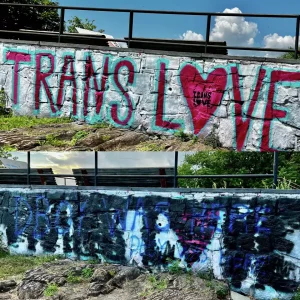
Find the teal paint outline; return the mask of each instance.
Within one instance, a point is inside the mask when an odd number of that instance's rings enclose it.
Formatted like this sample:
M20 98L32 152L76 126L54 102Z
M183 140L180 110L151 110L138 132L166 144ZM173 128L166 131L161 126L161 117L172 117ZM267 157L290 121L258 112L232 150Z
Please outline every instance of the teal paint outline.
M165 79L166 78L168 78L169 68L169 60L163 58L159 58L157 61L157 65L155 75L154 82L155 80L155 92L154 107L153 111L154 113L152 117L151 126L151 130L154 131L160 131L167 132L173 134L181 130L185 131L185 124L184 119L176 119L176 118L171 121L164 119L164 113L166 110L166 97L165 98L163 104L163 111L162 120L168 122L176 123L180 124L180 128L178 129L171 129L158 126L155 125L157 113L157 109L156 109L158 101L158 91L160 72L160 67L161 63L165 63L166 67ZM165 83L164 95L166 96L166 89L166 85Z
M127 125L122 125L118 124L112 119L111 112L111 108L113 104L116 104L118 108L117 114L119 119L122 120L122 118L120 118L119 112L119 108L120 100L108 100L109 104L106 108L106 118L109 122L111 124L116 127L121 128L130 128L135 118L136 105L133 99L130 96L132 103L132 114L130 119L127 123ZM119 62L127 60L127 61L131 62L134 68L134 74L137 74L137 67L135 62L132 58L126 57L127 58L122 57L112 61L109 68L109 73L110 75L108 79L109 84L112 84L115 90L115 92L119 94L127 103L127 100L124 95L119 89L116 84L114 80L114 76L110 76L115 74L115 70L116 66ZM135 87L136 83L137 77L138 76L134 75L133 82L130 86ZM103 103L107 101L105 95L104 95L103 99ZM128 106L126 106L126 114L124 115L128 115ZM118 79L119 77L119 72L118 74Z
M31 61L29 62L19 62L19 65L23 64L27 64L29 66L35 66L33 61L32 58L34 51L28 50L30 49L24 50L23 48L19 48L11 47L13 48L4 47L3 52L3 56L4 60L3 62L5 65L6 61L8 65L14 65L16 61L8 59L6 57L7 52L14 52L23 53L27 53L31 55ZM13 98L14 88L14 68L13 66L12 77L12 85L11 83L12 88L10 97L9 97L11 101L12 109L18 111L20 108L20 90L21 92L20 85L20 81L22 80L19 80L17 87L18 94L17 103L18 104L14 104Z
M273 121L288 121L289 119L290 113L290 109L287 107L283 107L275 103L278 95L278 90L280 86L287 87L296 88L300 88L300 80L298 81L284 81L276 82L275 85L274 98L273 96L272 106L275 110L276 109L286 112L286 116L283 118L276 118L271 120L270 124L269 141L269 147L275 150L280 151L289 151L281 148L273 147L273 141L270 137L272 137L273 129L274 126ZM268 69L271 69L271 73L273 71L281 71L295 73L299 73L300 75L300 70L296 70L283 68L274 69L272 70L269 66Z
M204 74L203 69L205 68L200 67L198 63L195 61L189 61L191 62L185 61L180 67L178 71L178 80L180 87L181 92L186 104L190 118L193 131L192 133L194 136L199 136L204 129L208 126L209 121L211 120L212 116L210 117L205 125L200 131L197 135L194 134L194 127L193 118L190 110L185 96L183 90L180 77L181 72L183 68L187 65L191 65L196 68L200 75L204 80L207 80L207 78L210 74L212 72L217 68L221 68L225 70L227 74L226 77L227 77L226 84L220 103L220 104L216 109L214 113L215 114L218 112L224 100L225 91L227 91L229 86L228 83L228 77L230 73L229 74L228 67L229 65L224 66L217 64L212 68L208 69Z
M40 54L42 53L49 54L53 55L54 59L53 74L49 76L49 77L53 76L56 72L56 58L55 51L51 50L42 50L41 49L34 51L35 58L34 60L34 64L35 70L36 70L36 54ZM50 117L59 117L58 111L55 113L52 112L50 104L50 101L46 93L45 94L45 89L43 86L44 93L46 97L50 115ZM56 98L52 92L53 103L57 111L57 96ZM37 111L34 107L33 114L33 115L38 116L36 115L40 114L40 109L38 110ZM34 79L34 85L36 81L36 71L35 72L33 77ZM35 103L35 92L33 95L34 105ZM49 85L48 78L44 78L47 83ZM41 95L41 88L39 92L39 98ZM49 87L50 90L51 92L51 88Z
M69 109L69 114L74 120L78 119L78 99L77 95L78 87L78 81L76 67L76 49L74 49L74 52L68 51L63 51L62 54L63 63L62 66L63 68L65 57L68 56L73 56L74 60L74 74L76 86L76 100L77 110L77 114L75 117L73 114L73 102L72 97L71 97ZM61 116L65 101L65 81L62 90L63 88L62 97L62 106L61 110L58 110L58 116ZM58 94L61 87L60 86L61 77L62 73L62 69L57 72L60 76L59 81L59 85L56 96L56 105L57 107ZM70 69L70 65L69 63L67 67L66 74L67 76L71 76ZM72 92L73 94L74 85L72 88ZM55 71L57 68L57 66L55 66ZM70 83L70 80L66 80L69 81Z

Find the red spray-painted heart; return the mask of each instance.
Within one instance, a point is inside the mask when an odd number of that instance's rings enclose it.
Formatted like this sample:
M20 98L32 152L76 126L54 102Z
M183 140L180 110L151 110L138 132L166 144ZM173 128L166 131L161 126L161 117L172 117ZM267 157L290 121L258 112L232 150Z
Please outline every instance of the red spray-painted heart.
M180 79L182 87L183 92L192 115L193 122L194 128L194 134L198 134L203 128L207 123L220 104L222 100L224 92L227 82L227 74L226 70L222 68L218 68L212 71L208 76L205 81L199 72L194 66L190 65L185 65L182 69L180 73Z

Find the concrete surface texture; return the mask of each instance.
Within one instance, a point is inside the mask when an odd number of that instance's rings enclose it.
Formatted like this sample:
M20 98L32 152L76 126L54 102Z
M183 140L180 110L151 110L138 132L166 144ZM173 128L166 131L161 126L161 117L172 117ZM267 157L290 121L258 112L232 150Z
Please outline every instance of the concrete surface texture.
M3 245L12 253L35 254L63 254L70 258L85 260L98 258L101 262L116 263L163 270L171 263L177 261L178 267L190 268L195 271L212 271L216 279L228 279L234 291L253 296L256 299L289 299L299 286L300 233L299 228L300 194L291 192L281 193L254 191L227 192L215 190L216 192L184 190L176 191L164 189L156 190L144 190L72 188L18 187L12 188L0 187L0 229Z
M0 46L0 87L4 88L8 101L16 114L53 117L70 116L88 123L108 122L118 127L142 130L148 132L171 134L182 131L198 136L214 138L225 148L241 150L268 151L274 149L299 150L300 124L299 118L300 68L295 62L265 59L218 57L210 55L173 53L169 54L161 52L90 47L56 44L31 42L1 41Z

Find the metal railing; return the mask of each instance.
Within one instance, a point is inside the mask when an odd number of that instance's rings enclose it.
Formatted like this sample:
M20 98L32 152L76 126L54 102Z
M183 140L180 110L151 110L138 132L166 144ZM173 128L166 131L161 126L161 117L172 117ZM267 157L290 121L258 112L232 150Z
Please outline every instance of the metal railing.
M287 52L294 53L294 58L297 58L300 53L298 48L299 42L299 35L300 15L296 14L288 14L284 15L278 14L250 14L244 13L240 14L234 13L199 12L154 10L143 10L123 9L101 8L82 7L64 6L33 5L28 4L4 3L0 3L0 6L10 6L14 7L18 6L25 7L30 7L54 9L60 10L59 32L57 34L58 42L60 42L62 36L68 36L64 33L65 13L68 10L94 11L99 12L128 13L129 14L128 19L128 39L113 39L97 37L100 40L123 42L127 43L130 49L131 42L145 42L150 40L150 39L139 38L138 40L134 38L133 34L134 26L134 16L137 14L149 14L172 15L202 16L206 16L207 20L206 19L205 52L207 54L207 48L223 48L233 50L245 50L273 52ZM251 17L264 18L295 19L295 41L294 48L285 49L254 47L248 47L212 45L210 44L211 19L218 16ZM195 44L182 42L182 43L175 42L169 39L151 39L151 44L152 43L161 44L189 46L194 45L200 45L195 40ZM21 31L0 30L0 32L14 32L22 35ZM92 36L86 37L79 35L71 35L75 37L90 39Z
M94 174L52 174L42 173L43 178L47 176L51 177L66 178L75 177L73 178L82 177L94 177L94 186L98 186L97 182L97 178L117 178L173 178L173 187L178 189L178 179L205 179L203 178L215 179L226 178L224 179L237 178L273 178L273 188L276 188L278 185L278 152L274 152L273 170L273 174L237 174L215 175L178 175L178 154L177 150L174 154L174 175L110 175L104 175L98 174L98 151L94 151ZM37 174L31 173L31 153L29 150L27 153L27 173L5 173L0 175L11 176L27 176L27 184L30 185L30 180L31 176L41 176Z

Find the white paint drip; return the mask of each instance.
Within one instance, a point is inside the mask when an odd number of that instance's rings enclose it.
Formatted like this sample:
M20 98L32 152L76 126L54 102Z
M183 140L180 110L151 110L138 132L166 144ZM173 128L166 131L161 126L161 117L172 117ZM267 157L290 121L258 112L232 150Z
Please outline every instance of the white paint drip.
M145 251L145 246L142 237L142 229L144 225L143 220L143 211L140 207L139 211L129 210L126 217L126 226L125 231L123 235L126 245L125 257L128 262L132 264L134 260L139 266L142 266L142 259L143 259L142 255Z
M167 244L169 241L170 247L174 247L175 251L174 252L174 257L180 259L181 259L181 264L184 268L186 266L184 262L184 257L183 257L179 254L182 253L183 249L179 242L178 241L179 239L175 232L171 229L170 228L170 224L168 218L163 214L159 214L157 219L156 224L159 229L160 227L162 231L161 231L155 235L156 246L158 247L161 254L164 254L166 250Z
M6 230L7 230L7 226L3 224L0 224L0 245L2 245L7 248L8 246L8 242Z

